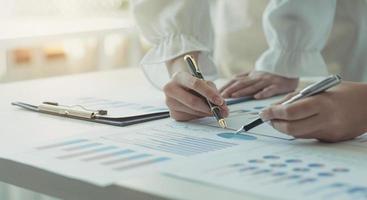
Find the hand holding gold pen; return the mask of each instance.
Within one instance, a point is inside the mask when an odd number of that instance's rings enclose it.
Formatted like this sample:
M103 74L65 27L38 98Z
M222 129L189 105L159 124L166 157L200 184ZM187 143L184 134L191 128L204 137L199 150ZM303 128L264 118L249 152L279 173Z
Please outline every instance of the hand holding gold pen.
M209 100L205 98L206 101L211 111L218 122L218 123L222 128L226 128L227 126L226 122L224 118L221 113L219 106L214 104ZM186 55L184 58L190 68L191 71L193 76L199 79L204 80L204 78L201 72L200 71L198 66L195 61L190 55Z

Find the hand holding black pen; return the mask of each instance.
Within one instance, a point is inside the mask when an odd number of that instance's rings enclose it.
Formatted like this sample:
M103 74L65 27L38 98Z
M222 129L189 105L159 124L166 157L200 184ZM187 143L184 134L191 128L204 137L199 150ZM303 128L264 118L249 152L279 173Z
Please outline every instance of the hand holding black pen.
M287 105L295 102L304 98L308 97L322 93L331 88L341 83L341 77L338 75L331 75L315 83L308 86L302 90L297 94L291 98L282 103L281 105ZM244 125L239 129L236 131L236 135L237 134L243 131L245 132L250 130L260 125L265 122L260 118L257 118L257 119L249 123Z

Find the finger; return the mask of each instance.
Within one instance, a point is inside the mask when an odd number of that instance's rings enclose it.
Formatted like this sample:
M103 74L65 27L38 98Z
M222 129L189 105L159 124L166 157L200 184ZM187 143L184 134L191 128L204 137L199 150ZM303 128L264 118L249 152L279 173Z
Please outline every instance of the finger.
M247 96L252 95L260 90L264 89L263 88L268 86L268 83L262 80L256 83L245 88L237 91L235 92L230 96L235 97Z
M199 117L209 116L213 114L211 113L207 113L194 110L178 101L170 97L166 99L166 103L170 110L175 111L182 112Z
M320 119L319 115L314 115L312 116L304 119L292 121L282 120L272 120L272 125L273 127L281 132L285 133L292 136L296 138L303 138L305 139L314 138L314 133L322 129L321 125L323 124L319 123L321 119Z
M234 93L244 88L250 87L251 85L255 84L260 80L256 78L257 79L244 78L246 79L244 79L237 81L230 86L225 90L222 93L223 96L233 97L233 93Z
M174 81L177 81L178 84L181 85L198 93L204 97L208 99L213 103L217 105L221 105L224 104L224 100L216 89L212 87L204 80L199 79L185 72L179 72L181 73L177 73L174 77Z
M237 81L234 79L231 80L225 84L225 85L220 88L219 92L222 94L222 92L234 83ZM224 98L226 98L225 96Z
M244 77L249 75L249 72L243 72L241 73L236 75L235 77L239 78Z
M187 121L203 117L207 116L206 115L202 116L195 115L185 112L183 112L175 110L171 110L170 113L171 118L172 118L178 121Z
M200 113L205 113L210 115L212 114L206 100L178 86L177 84L173 83L168 83L163 89L167 97L166 100L168 100L171 102L167 102L166 101L167 105L173 102L173 101L169 99L172 99L176 100L181 103L188 108L192 110L194 110ZM219 106L221 110L223 116L225 117L229 115L229 109L225 102L224 104L223 104ZM175 109L174 106L170 106L172 107L171 111ZM183 111L185 110L180 110Z
M334 134L336 133L324 132L315 132L311 137L316 139L320 141L320 142L324 142L331 143L340 142L348 140L355 138L355 136L352 136L348 134L344 135Z
M238 82L236 81L241 81L244 77L248 76L248 74L250 73L247 72L237 75L231 80L223 86L221 88L219 91L221 93L230 86L234 84L232 83Z
M275 95L279 93L279 91L278 87L274 85L270 85L254 95L254 98L257 99L262 99L270 97Z
M178 121L187 121L191 120L199 118L197 117L199 116L189 114L184 112L176 111L170 111L170 114L171 118L172 118Z
M308 98L300 100L291 104L285 105L274 105L268 108L263 110L260 114L261 118L266 121L267 120L277 119L280 120L298 120L310 117L310 116L318 114L320 110L320 107L314 97L308 97Z
M322 142L326 142L331 143L344 141L352 139L358 136L358 134L348 134L344 132L340 132L331 130L329 125L329 127L324 127L323 129L315 131L316 132L311 133L306 136L308 138L313 138L318 140Z
M226 117L229 115L229 109L225 101L222 105L218 105L221 110L223 116ZM218 91L215 84L213 82L209 81L206 82L217 91Z
M290 99L297 94L299 93L297 92L293 92L286 95L286 96L279 101L274 103L274 104L271 105L277 105L281 104Z
M248 77L240 79L235 79L235 82L225 90L221 93L223 94L226 93L224 94L230 95L234 92L238 90L253 84L257 82L255 81L258 81L258 79L252 79Z
M227 88L231 85L237 81L238 81L249 75L249 72L245 72L240 74L239 74L234 77L233 79L228 82L223 86L222 86L220 90L219 90L221 94L226 88Z
M321 130L317 130L303 135L301 135L296 138L305 139L316 139L322 142L332 143L337 142L348 140L353 138L355 137L345 136L341 136L338 134L333 132L333 133Z
M214 89L215 89L215 91L219 92L215 84L211 81L206 81L207 84Z
M193 110L204 113L210 113L210 110L206 102L202 98L195 95L186 90L175 83L170 83L166 85L163 89L166 95L166 99L172 98L178 101Z

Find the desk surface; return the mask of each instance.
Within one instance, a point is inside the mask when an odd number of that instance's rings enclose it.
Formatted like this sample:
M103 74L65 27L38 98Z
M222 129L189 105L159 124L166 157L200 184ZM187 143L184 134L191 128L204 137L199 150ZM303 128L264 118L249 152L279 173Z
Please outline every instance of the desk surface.
M0 85L0 117L2 125L0 148L19 147L28 144L63 138L79 134L81 130L85 132L104 127L105 125L60 118L44 117L42 122L34 117L35 113L23 112L16 108L10 106L10 102L16 100L21 101L40 102L46 100L56 100L60 98L80 96L93 96L97 94L101 96L123 100L133 100L147 95L157 100L163 100L163 94L148 83L139 69L134 68L115 70L53 78L12 83ZM30 167L8 164L0 166L0 180L5 182L64 199L115 199L119 198L136 199L161 199L168 198L191 199L242 199L246 197L252 199L263 199L265 198L248 194L238 193L196 183L156 174L151 174L144 177L138 177L122 180L115 185L104 188L97 187L80 181L67 178ZM116 91L112 95L110 91Z

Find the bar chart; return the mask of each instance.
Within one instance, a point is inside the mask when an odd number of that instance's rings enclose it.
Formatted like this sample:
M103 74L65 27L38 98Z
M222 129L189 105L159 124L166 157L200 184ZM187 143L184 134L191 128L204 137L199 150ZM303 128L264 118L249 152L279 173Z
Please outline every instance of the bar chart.
M161 162L170 160L171 158L152 154L144 152L140 152L135 150L124 148L114 145L104 143L102 139L98 142L95 140L85 139L81 139L77 138L72 140L63 141L58 143L45 145L36 147L35 149L46 155L50 155L54 158L61 161L62 160L66 162L69 160L71 160L86 164L93 166L90 164L98 165L102 166L111 170L120 171L138 168L154 164Z
M157 128L153 128L148 131L146 130L138 130L132 135L116 134L103 137L104 139L127 144L131 144L153 150L169 153L176 155L185 156L191 156L214 151L221 150L238 145L230 142L226 142L198 136L194 136L181 133L180 132L167 130L163 132Z
M205 155L214 152L219 152L226 149L238 146L238 144L228 140L219 138L211 131L220 131L216 128L186 123L180 123L167 119L166 121L154 122L143 126L119 129L109 127L73 137L40 144L24 150L12 156L12 160L26 164L36 166L41 166L42 169L61 174L65 176L82 180L102 186L108 185L125 178L133 176L140 176L144 173L153 171L156 172L161 168L191 156Z
M259 117L259 113L264 109L273 103L274 103L275 99L271 98L272 99L258 100L250 100L243 103L232 105L230 107L230 115L226 119L229 131L233 132L237 130L244 125L253 121ZM230 141L237 140L237 141L242 140L245 142L249 140L254 140L257 136L270 138L290 141L295 139L293 137L282 133L274 129L273 127L266 123L256 127L248 132L242 134L248 134L244 136L238 135L232 135L227 132L226 134L218 135L219 137L226 138ZM218 127L218 124L215 119L211 117L206 118L197 120L196 122L205 125L209 126Z

